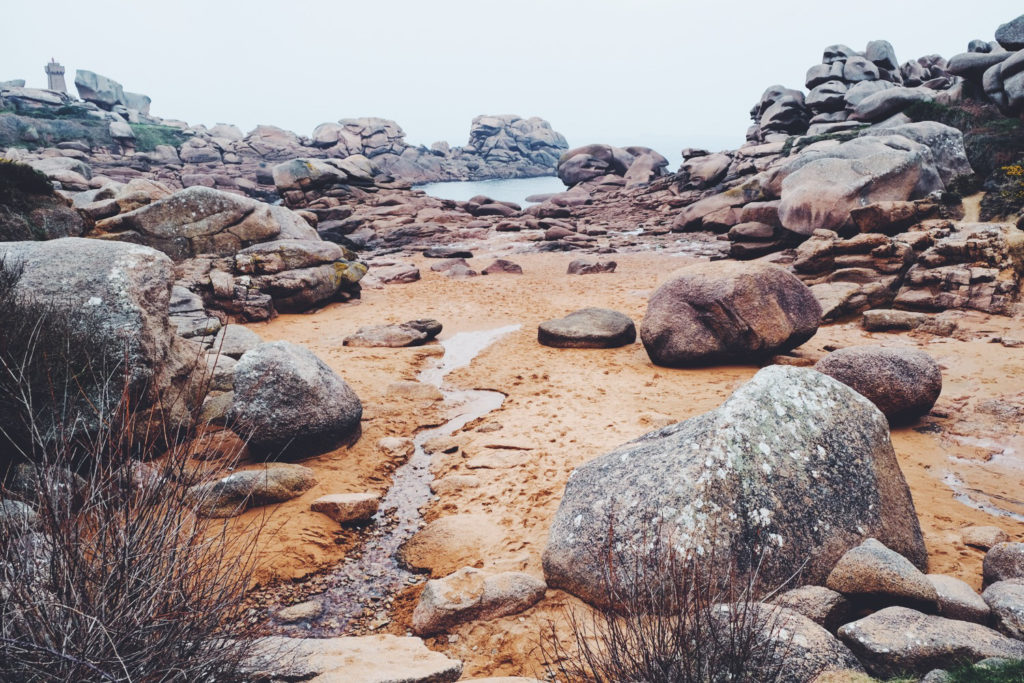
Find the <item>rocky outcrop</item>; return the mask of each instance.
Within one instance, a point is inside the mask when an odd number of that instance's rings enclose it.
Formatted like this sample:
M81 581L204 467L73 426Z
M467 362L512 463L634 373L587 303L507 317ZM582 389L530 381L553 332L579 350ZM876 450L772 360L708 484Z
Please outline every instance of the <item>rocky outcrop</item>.
M98 235L144 244L160 250L178 261L204 254L220 256L231 255L248 246L285 236L300 239L317 239L315 231L299 217L284 209L206 187L197 186L183 190L133 210L98 221L95 228Z
M228 418L235 431L247 438L252 453L263 457L307 457L353 443L359 437L362 408L360 400L344 380L306 348L282 341L261 344L241 357L235 369L234 399Z
M861 122L880 122L900 113L914 103L924 101L953 102L962 97L961 79L947 72L945 60L934 55L899 65L893 45L883 40L873 40L861 52L840 44L826 47L820 64L814 65L807 71L805 82L808 93L780 85L768 87L750 113L754 125L747 131L747 139L753 142L771 142L795 135L819 135L856 129Z
M651 297L640 331L643 343L653 363L674 367L729 361L749 362L799 346L816 333L822 309L807 287L791 274L776 266L766 264L702 263L682 268L674 278L657 289Z
M894 302L897 307L923 311L933 311L951 308L969 308L989 313L1010 314L1021 293L1021 278L1024 273L1024 233L1010 224L988 224L962 224L956 227L940 228L933 233L931 243L908 271Z
M740 574L750 569L750 562L762 561L761 578L769 583L787 579L800 569L802 582L821 583L846 551L873 536L924 568L926 553L909 492L893 453L885 418L869 401L827 376L805 369L775 366L762 370L714 411L649 434L577 468L570 477L551 528L543 559L546 582L596 604L608 603L608 579L624 579L637 562L656 577L667 560L650 540L665 537L687 551L706 553L714 546L721 577L731 563ZM609 558L621 576L608 577Z
M916 419L930 411L942 391L942 374L936 361L925 352L915 349L903 349L868 346L856 346L837 350L824 357L815 365L815 369L839 380L870 400L884 413L891 423L900 423Z
M563 153L558 160L557 175L567 187L573 187L580 184L598 180L606 176L619 176L627 179L627 184L634 186L645 185L664 174L669 161L652 149L644 147L632 147L622 148L601 144L593 144L572 149Z

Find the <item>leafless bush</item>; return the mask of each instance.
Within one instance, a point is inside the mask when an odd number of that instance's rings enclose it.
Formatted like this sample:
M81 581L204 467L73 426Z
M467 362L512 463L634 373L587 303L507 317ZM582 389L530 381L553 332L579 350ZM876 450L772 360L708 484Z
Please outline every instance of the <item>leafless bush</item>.
M244 528L193 514L206 502L182 485L196 478L188 447L180 431L167 429L152 416L162 414L140 406L130 367L93 360L88 353L90 324L52 308L17 330L32 332L29 338L10 339L10 330L0 330L0 426L7 471L0 498L23 502L4 504L0 517L0 681L240 681L239 666L249 654L251 627L239 608L253 573L256 538L263 525L260 520ZM0 309L35 315L14 297L10 270L0 267Z
M786 639L780 637L780 612L764 608L761 601L770 595L760 587L758 574L765 551L751 552L742 562L730 557L724 562L713 545L704 551L678 545L667 534L653 533L639 546L645 549L639 556L610 551L603 557L601 582L608 607L595 608L565 607L565 634L551 621L541 639L540 649L548 679L576 683L589 680L598 683L640 682L649 683L770 683L783 680L789 649Z

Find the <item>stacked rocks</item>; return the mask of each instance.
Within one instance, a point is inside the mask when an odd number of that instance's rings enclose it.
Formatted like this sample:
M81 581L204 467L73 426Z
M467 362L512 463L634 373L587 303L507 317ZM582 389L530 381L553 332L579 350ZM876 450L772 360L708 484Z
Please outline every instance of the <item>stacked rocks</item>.
M841 44L825 47L822 62L808 69L805 81L808 94L779 85L768 88L750 113L754 124L748 132L747 139L754 142L782 140L791 135L819 135L857 129L864 122L878 122L898 113L915 102L933 100L946 90L945 101L958 98L961 94L955 88L962 79L948 74L945 60L933 55L899 65L893 47L887 40L873 40L860 52Z
M950 72L959 75L968 81L974 94L982 95L998 106L1001 112L1009 116L1017 116L1024 112L1024 15L998 27L995 42L972 41L967 52L954 56L949 63Z

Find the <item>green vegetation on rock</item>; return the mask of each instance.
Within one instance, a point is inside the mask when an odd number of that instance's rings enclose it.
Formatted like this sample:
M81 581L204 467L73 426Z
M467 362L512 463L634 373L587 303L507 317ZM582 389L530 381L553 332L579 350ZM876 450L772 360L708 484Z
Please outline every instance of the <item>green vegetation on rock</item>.
M169 145L179 149L187 137L180 129L170 126L147 124L130 124L135 136L135 146L137 151L144 152L151 152L159 145Z

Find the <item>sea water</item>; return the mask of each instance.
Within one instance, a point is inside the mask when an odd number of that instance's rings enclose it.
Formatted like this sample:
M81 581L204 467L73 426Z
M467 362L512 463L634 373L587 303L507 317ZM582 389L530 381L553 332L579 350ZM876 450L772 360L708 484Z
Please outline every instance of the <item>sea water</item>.
M526 197L533 195L563 192L567 188L555 175L529 178L470 181L440 182L414 186L430 195L438 198L465 201L477 195L485 195L496 200L513 202L525 207L528 203Z

